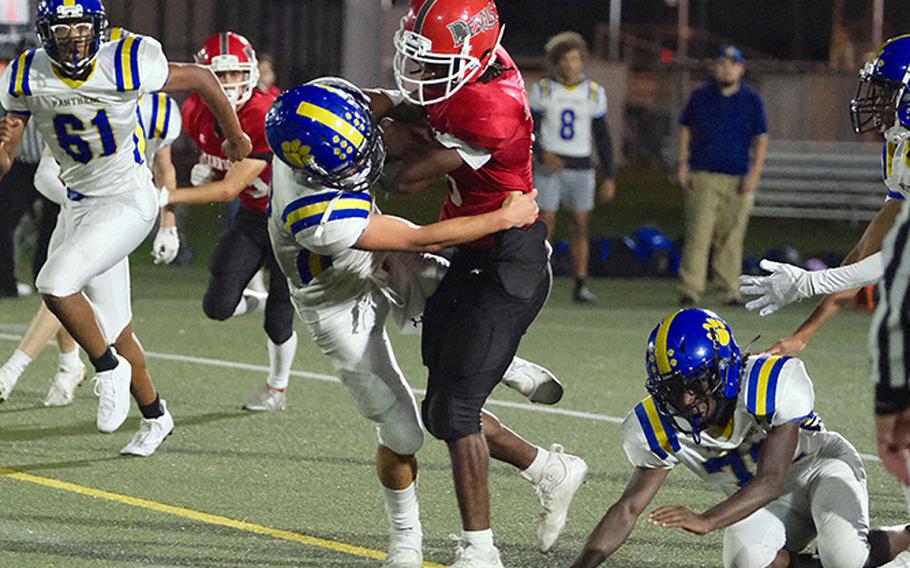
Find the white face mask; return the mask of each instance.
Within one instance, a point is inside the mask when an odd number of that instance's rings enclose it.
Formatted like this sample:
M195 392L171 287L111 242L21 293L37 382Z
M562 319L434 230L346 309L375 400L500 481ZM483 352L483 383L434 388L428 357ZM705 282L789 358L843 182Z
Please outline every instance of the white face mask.
M486 69L478 58L471 55L471 37L466 38L459 54L440 54L432 52L432 41L424 36L408 30L399 29L394 38L396 53L393 64L396 83L402 95L411 103L423 106L439 103L451 97L468 83L480 76ZM495 61L495 52L501 40L505 27L501 26L500 34L487 67ZM427 67L438 69L441 73L429 78L424 78Z

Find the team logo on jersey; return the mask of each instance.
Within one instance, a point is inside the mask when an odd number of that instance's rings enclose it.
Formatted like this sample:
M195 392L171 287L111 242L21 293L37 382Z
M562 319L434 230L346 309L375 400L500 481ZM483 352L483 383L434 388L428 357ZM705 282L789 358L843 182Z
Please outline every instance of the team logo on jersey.
M455 47L461 47L467 39L481 32L495 28L498 22L495 13L492 1L488 6L467 20L458 20L448 25L448 28L453 37Z
M282 150L287 160L297 167L306 167L313 160L310 154L311 150L311 147L306 145L302 145L301 141L299 139L291 141L286 141L282 143Z

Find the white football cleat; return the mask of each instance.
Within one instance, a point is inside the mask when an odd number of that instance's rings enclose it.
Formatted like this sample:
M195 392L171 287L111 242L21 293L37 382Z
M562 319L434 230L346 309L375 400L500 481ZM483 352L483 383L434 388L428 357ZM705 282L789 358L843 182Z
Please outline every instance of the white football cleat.
M563 447L557 443L550 447L550 454L544 468L540 483L535 484L535 491L543 508L537 534L539 550L546 553L555 543L565 526L569 507L577 491L583 483L588 467L584 460L576 456L564 453Z
M44 402L44 406L55 407L70 405L74 400L74 394L75 390L83 381L85 377L85 366L80 362L78 366L72 370L65 367L59 367Z
M145 457L152 455L161 444L172 432L174 428L174 422L172 416L167 409L165 400L160 400L161 407L164 412L162 416L152 419L142 419L139 430L134 436L129 444L122 449L120 453L124 455L131 455Z
M118 366L111 370L98 373L93 377L95 395L99 397L99 404L97 414L97 427L100 432L109 433L116 431L123 423L129 414L130 404L131 366L128 361L111 348L118 361Z
M520 393L532 402L549 405L556 404L563 397L564 387L554 374L544 367L516 356L506 371L502 380L505 385Z
M5 366L0 367L0 403L8 399L18 380L20 375L9 367L4 365Z
M458 539L455 562L448 567L451 568L504 568L500 558L498 549L494 546L483 548L479 548L466 543Z
M422 568L423 564L422 550L402 545L397 545L393 543L389 550L387 558L382 564L382 568Z
M243 410L267 412L287 409L287 402L286 389L278 390L272 388L267 384L265 390L255 395L246 403L242 407Z

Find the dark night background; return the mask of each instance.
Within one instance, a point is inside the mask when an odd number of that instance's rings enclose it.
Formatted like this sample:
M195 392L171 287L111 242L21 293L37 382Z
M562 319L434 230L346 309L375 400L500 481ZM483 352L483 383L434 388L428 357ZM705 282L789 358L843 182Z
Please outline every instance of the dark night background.
M776 58L815 60L828 60L834 0L690 0L690 25L728 39L737 44ZM541 42L550 35L566 29L575 29L592 40L596 23L608 21L610 0L497 0L502 19L508 25L505 44L515 53L530 54L541 51ZM628 30L642 24L657 24L672 27L677 24L677 9L666 5L665 0L624 0L622 24ZM846 22L858 39L868 39L871 34L871 0L845 0ZM886 0L884 37L889 37L910 29L910 2L903 0Z

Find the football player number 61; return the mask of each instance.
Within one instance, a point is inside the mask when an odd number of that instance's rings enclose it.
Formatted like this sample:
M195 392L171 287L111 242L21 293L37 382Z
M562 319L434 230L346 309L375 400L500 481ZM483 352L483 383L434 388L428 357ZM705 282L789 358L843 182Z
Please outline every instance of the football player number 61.
M54 119L54 128L60 147L78 163L86 164L92 160L94 155L89 143L79 135L88 129L81 119L72 114L57 114ZM104 109L99 109L90 124L97 129L101 139L102 147L100 157L110 156L116 153L117 147L112 128L107 114Z

